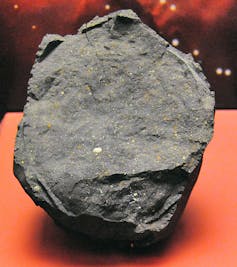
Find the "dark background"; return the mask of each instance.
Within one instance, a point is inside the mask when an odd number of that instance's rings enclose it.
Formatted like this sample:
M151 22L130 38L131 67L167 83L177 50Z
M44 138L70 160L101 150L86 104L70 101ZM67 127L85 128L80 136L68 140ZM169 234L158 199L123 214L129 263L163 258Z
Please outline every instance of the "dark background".
M200 62L209 81L212 89L216 91L216 108L227 109L237 108L237 80L236 76L237 68L237 5L235 0L195 0L191 1L183 0L118 0L111 1L97 0L36 0L32 1L20 0L1 0L0 23L0 118L4 111L22 111L26 98L27 82L30 76L30 72L38 46L43 36L47 33L70 34L75 33L82 24L97 15L102 15L118 9L132 8L142 19L146 23L181 50L193 54L195 60Z

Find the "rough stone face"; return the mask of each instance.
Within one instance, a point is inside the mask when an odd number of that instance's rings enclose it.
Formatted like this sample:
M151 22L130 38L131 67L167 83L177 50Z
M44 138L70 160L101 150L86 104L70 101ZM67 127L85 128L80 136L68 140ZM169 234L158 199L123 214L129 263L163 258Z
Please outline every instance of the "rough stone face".
M145 246L164 238L171 233L185 205L198 175L204 150L212 135L213 130L214 96L198 64L193 61L192 57L181 52L174 48L147 26L130 10L122 10L101 18L97 17L81 27L78 34L63 37L58 35L46 35L39 48L29 84L27 102L24 109L24 116L19 126L15 149L14 171L21 184L36 204L42 207L64 228L83 233L99 239L112 239L131 242L138 246Z

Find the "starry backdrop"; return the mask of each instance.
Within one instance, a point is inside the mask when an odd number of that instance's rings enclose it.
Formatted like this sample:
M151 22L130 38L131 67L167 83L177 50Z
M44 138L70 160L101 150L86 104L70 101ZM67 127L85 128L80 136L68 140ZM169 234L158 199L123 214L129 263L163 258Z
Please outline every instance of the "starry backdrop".
M57 33L62 35L75 33L81 25L97 15L103 15L116 10L130 8L134 10L142 19L146 23L158 32L174 46L187 53L191 53L196 61L200 62L209 81L212 89L216 91L216 108L237 108L237 80L236 76L237 68L237 7L236 0L129 0L33 0L1 0L0 7L0 110L21 111L26 100L26 94L27 84L37 48L43 36L47 33Z

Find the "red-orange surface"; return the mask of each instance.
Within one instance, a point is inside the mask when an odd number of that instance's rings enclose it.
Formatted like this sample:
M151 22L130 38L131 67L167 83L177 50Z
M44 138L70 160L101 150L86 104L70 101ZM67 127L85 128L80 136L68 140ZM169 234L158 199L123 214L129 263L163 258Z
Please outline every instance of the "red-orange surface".
M237 129L237 111L217 111L215 119L215 135L205 153L204 160L200 175L184 213L173 235L165 244L146 249L145 252L121 251L110 248L104 249L87 242L73 238L57 227L41 208L35 206L31 200L25 193L15 178L12 170L14 141L18 123L22 117L22 113L7 113L0 126L0 233L0 267L13 267L80 266L108 266L123 267L128 266L191 267L237 267Z

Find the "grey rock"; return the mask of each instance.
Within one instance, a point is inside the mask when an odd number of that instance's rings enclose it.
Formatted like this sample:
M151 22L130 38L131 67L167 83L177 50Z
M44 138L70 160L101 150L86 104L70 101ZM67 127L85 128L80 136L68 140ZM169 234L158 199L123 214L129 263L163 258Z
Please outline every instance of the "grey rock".
M57 223L67 229L86 234L94 238L133 242L135 246L146 246L166 237L172 232L184 208L199 172L205 147L211 139L213 131L214 103L214 93L210 91L209 86L199 64L195 63L192 57L181 52L174 48L147 26L142 23L135 13L130 10L122 10L101 18L97 17L80 28L78 34L63 36L46 34L39 49L29 82L27 102L24 109L24 116L19 126L15 148L14 173L31 198L51 215Z

